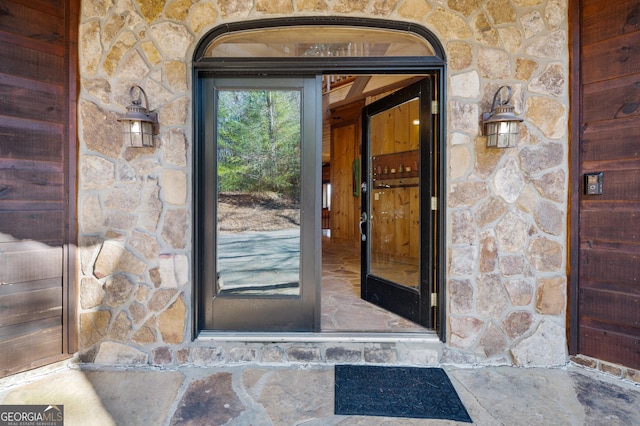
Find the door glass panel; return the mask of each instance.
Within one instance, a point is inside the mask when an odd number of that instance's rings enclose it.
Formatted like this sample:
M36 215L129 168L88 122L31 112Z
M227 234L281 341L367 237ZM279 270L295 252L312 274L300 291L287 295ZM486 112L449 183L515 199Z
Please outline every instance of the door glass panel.
M370 201L370 274L407 287L418 288L419 282L420 217L419 158L419 98L410 101L383 111L370 117L370 142L372 187Z
M301 90L219 90L217 102L217 274L216 295L246 295L259 296L300 295L300 259L301 131Z

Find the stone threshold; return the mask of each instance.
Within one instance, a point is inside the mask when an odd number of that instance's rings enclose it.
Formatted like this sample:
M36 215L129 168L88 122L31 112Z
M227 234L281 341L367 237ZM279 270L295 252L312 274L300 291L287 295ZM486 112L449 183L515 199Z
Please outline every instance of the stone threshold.
M190 364L204 366L241 363L310 364L369 363L396 365L404 365L431 366L440 364L444 346L435 333L271 333L222 333L204 332L199 335L190 348Z
M313 343L352 342L371 343L400 342L441 343L438 336L435 332L415 333L398 333L346 332L318 332L320 333L306 332L272 333L220 332L202 332L196 337L195 342L221 341L234 342L306 342Z

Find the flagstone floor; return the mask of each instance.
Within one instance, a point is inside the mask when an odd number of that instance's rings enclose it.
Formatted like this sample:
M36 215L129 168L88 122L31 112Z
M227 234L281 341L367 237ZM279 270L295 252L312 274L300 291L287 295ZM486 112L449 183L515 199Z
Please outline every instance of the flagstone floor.
M424 332L428 330L412 322L370 303L360 299L360 259L359 248L354 245L334 242L324 236L323 241L323 255L321 309L321 332Z
M120 367L75 364L69 361L0 379L0 405L28 404L55 405L64 409L65 425L122 425L131 426L144 425L173 426L249 425L362 426L377 425L410 426L465 425L470 424L445 420L336 415L334 411L335 397L334 367L328 364L296 363L285 365L265 365L250 363L206 367L190 365L159 368L150 366ZM568 363L564 368L524 368L504 367L462 368L451 365L442 365L475 425L547 426L552 425L636 425L640 416L640 385ZM359 296L359 257L357 249L333 244L324 246L322 324L323 331L406 332L425 332L422 328L361 300Z
M0 405L24 404L55 405L64 409L64 425L69 426L211 426L224 425L247 426L371 426L376 425L401 426L461 426L471 424L446 420L335 415L334 366L292 365L284 367L247 364L221 367L183 367L174 369L138 368L133 369L65 367L48 373L34 371L25 376L0 379ZM462 369L449 366L445 370L475 425L484 426L542 426L559 425L578 426L589 425L624 426L637 425L640 418L640 385L570 365L564 368L533 368L491 367Z

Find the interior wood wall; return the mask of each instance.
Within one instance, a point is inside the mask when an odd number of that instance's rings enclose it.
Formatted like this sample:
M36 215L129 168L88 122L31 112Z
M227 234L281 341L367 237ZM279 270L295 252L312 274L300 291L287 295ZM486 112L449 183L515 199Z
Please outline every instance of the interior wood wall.
M333 115L336 122L332 127L331 150L331 178L332 190L331 235L334 239L349 241L355 244L360 244L359 223L361 198L353 195L360 178L353 180L353 166L355 159L359 160L360 167L364 164L361 160L361 114L362 102L344 108ZM419 257L420 240L419 213L419 189L416 178L416 186L379 189L372 188L372 239L376 243L372 249L376 254L388 255L399 261L405 257L413 264ZM398 156L396 167L405 162L404 166L411 166L417 175L419 140L418 127L412 121L419 116L418 101L394 107L371 122L371 152L373 157L387 156L391 162ZM415 159L406 162L407 153L415 153Z
M360 160L361 152L361 112L364 102L358 101L333 110L330 117L331 147L330 180L332 188L331 197L330 227L332 239L360 245L359 222L361 200L360 196L354 195L354 185L359 185L360 177L354 182L353 175L354 160Z
M573 157L579 163L575 177L580 185L574 186L574 197L579 213L577 228L577 254L575 258L579 265L576 300L573 307L573 314L577 321L577 353L634 368L640 370L640 51L640 3L636 0L617 0L606 2L595 0L572 1L574 13L580 20L579 31L573 33L579 38L579 47L574 52L574 59L579 58L580 79L575 93L581 94L581 99L574 96L574 105L579 104L574 146L579 146ZM603 195L585 195L583 179L585 173L603 172Z
M359 148L359 125L350 124L332 128L332 137L331 146L332 156L330 172L331 176L332 196L330 226L332 239L341 240L357 244L359 240L356 226L359 220L360 197L354 195L353 170L354 160L360 157Z
M377 115L370 121L371 143L370 153L379 161L373 161L374 166L379 163L395 171L394 175L387 172L381 182L392 187L376 188L375 180L371 195L371 205L372 251L377 254L388 255L400 262L404 257L411 263L418 262L420 246L420 196L417 176L419 161L419 127L412 122L419 117L419 102L415 100L395 107ZM401 168L411 167L412 173L400 173Z
M66 332L69 271L74 267L69 262L71 249L68 243L75 241L75 103L77 48L77 32L79 4L78 0L0 0L0 348L0 375L7 375L49 363L65 357L70 343Z

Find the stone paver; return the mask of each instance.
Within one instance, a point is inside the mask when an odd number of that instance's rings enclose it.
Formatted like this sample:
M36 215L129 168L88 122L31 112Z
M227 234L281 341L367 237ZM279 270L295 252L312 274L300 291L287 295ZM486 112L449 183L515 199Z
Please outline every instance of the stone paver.
M63 404L65 408L65 425L208 425L303 425L308 426L343 425L407 425L426 426L466 424L453 421L334 415L334 371L331 365L274 366L247 364L214 368L183 367L176 370L142 368L134 370L114 369L84 369L74 366L38 376L32 373L21 384L13 378L0 380L0 404ZM572 365L566 368L545 369L541 368L488 367L473 369L444 367L476 425L637 425L640 418L640 385Z
M232 389L232 373L226 372L220 372L190 383L179 403L177 410L172 416L171 425L197 425L224 424L240 415L246 408Z
M179 390L184 380L184 375L176 371L165 371L161 373L150 371L105 370L101 371L71 369L47 375L35 381L21 385L7 392L0 393L1 404L63 404L65 409L65 425L133 425L137 424L158 425L166 423L167 414L171 412Z

